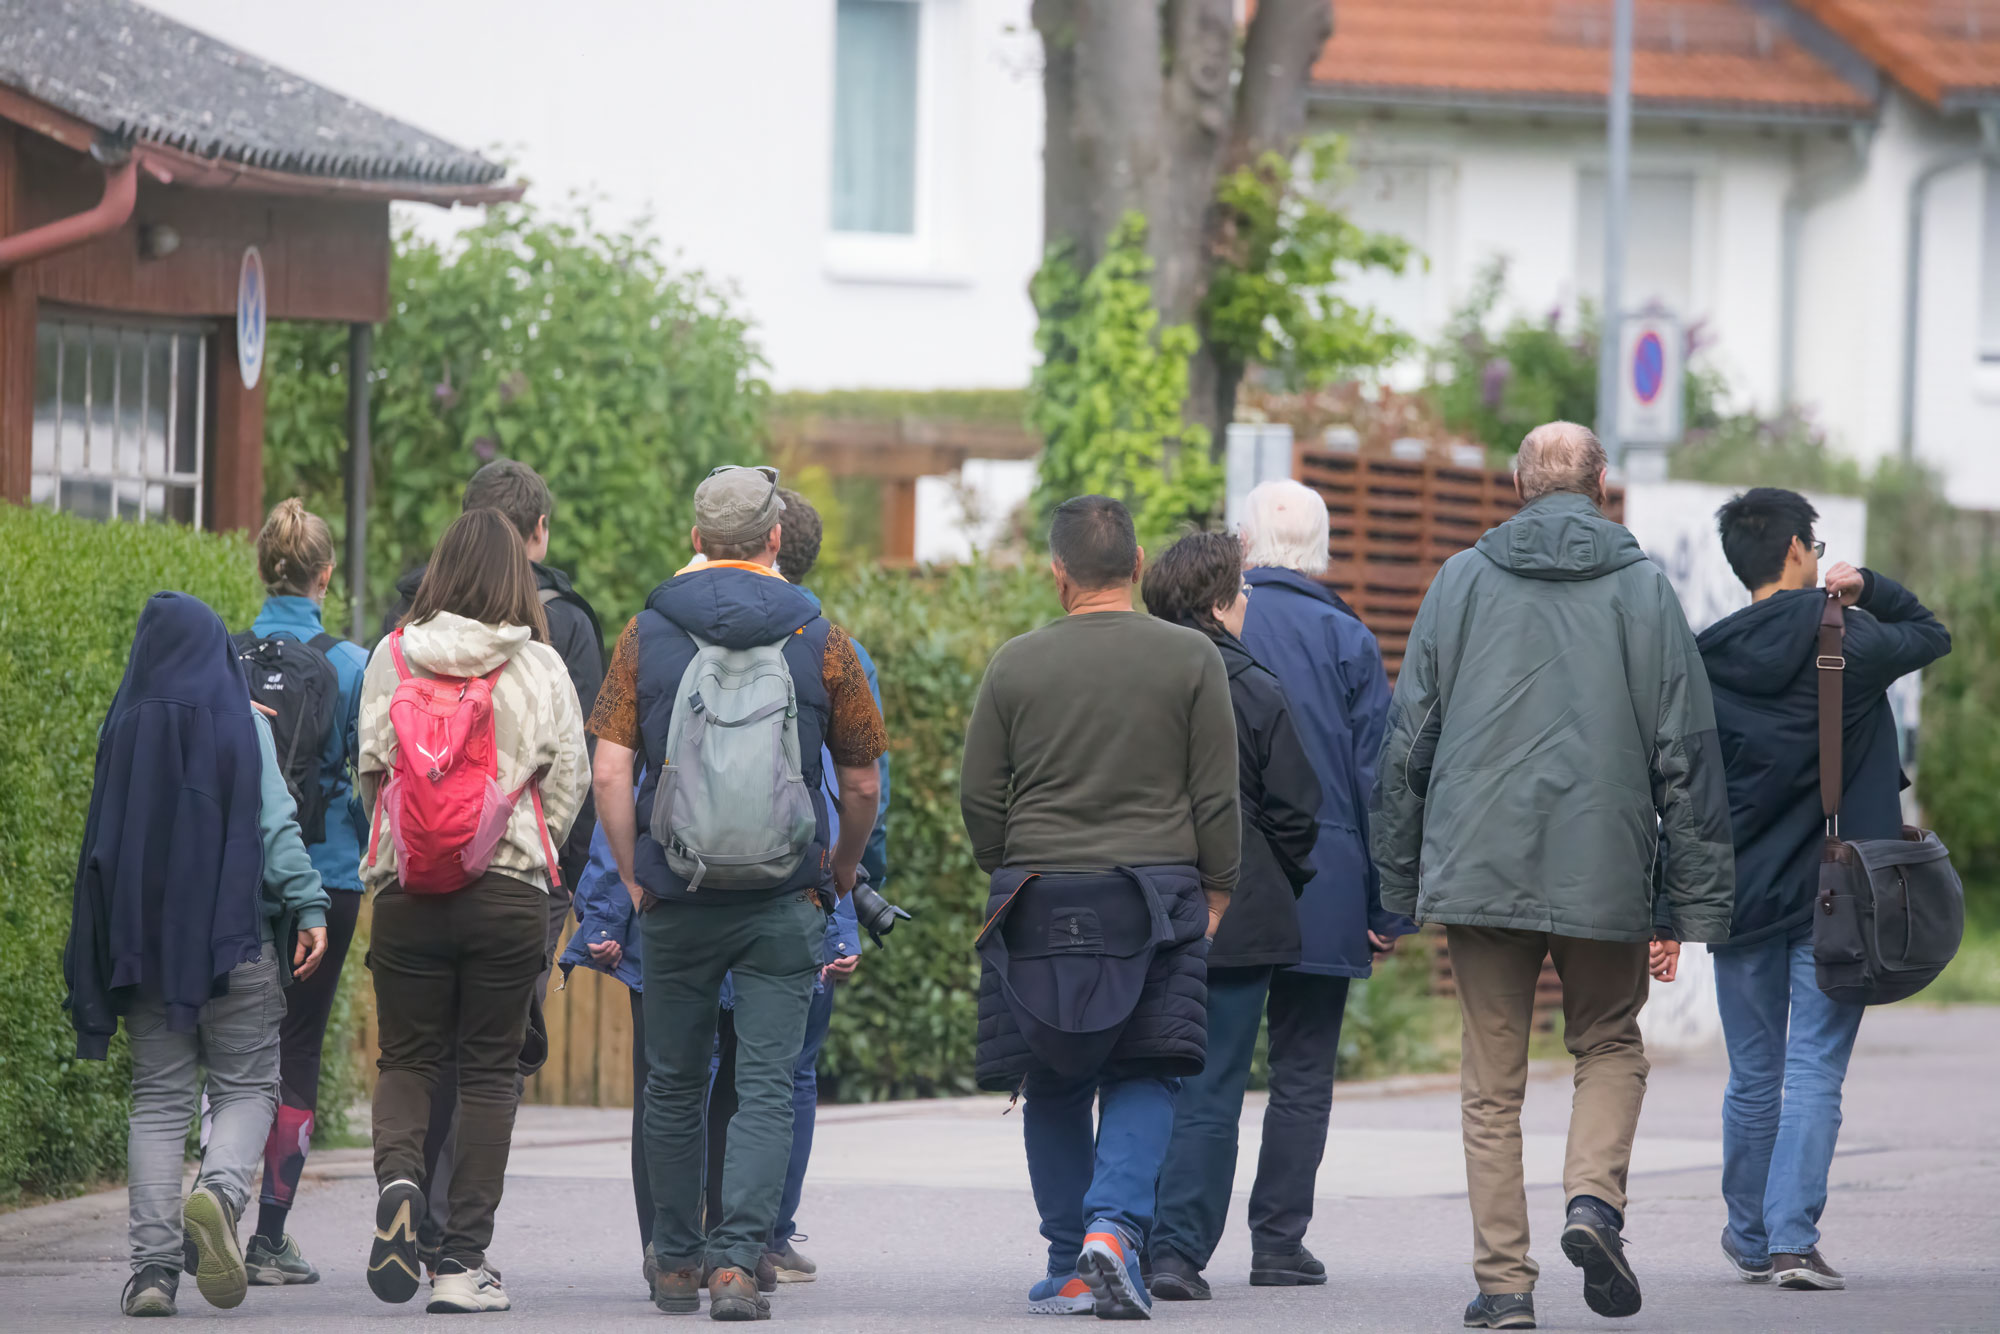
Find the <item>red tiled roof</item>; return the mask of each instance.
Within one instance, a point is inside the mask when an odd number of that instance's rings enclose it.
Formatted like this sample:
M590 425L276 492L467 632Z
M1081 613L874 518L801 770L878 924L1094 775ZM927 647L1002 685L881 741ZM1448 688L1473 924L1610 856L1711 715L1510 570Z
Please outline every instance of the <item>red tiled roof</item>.
M1376 93L1478 101L1591 102L1608 94L1610 4L1597 0L1336 0L1334 33L1313 69L1314 84L1323 92L1365 96ZM1780 21L1760 13L1744 0L1636 0L1633 91L1641 106L1702 108L1748 114L1858 115L1871 110L1869 98L1789 38ZM1866 4L1870 0L1827 0Z
M1957 98L2000 95L2000 0L1798 0L1800 6L1918 97L1940 108Z

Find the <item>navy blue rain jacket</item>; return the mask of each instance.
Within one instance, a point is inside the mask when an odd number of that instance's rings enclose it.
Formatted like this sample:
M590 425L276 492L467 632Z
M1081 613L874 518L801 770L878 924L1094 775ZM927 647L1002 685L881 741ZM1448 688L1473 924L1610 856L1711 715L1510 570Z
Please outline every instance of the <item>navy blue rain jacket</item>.
M1297 903L1303 950L1296 972L1366 979L1373 969L1367 931L1395 937L1416 930L1409 918L1383 910L1377 873L1369 852L1368 810L1387 722L1390 692L1376 639L1335 593L1311 577L1283 567L1255 567L1244 576L1252 587L1242 641L1256 660L1278 678L1289 700L1293 721L1320 786L1319 833L1314 853L1316 872Z
M1805 925L1811 915L1824 832L1819 785L1817 634L1826 596L1821 589L1782 591L1716 622L1696 638L1711 685L1728 790L1736 869L1736 894L1730 939L1716 950L1748 945ZM1885 692L1896 679L1941 658L1952 647L1949 632L1910 592L1884 576L1865 570L1863 595L1845 614L1841 834L1848 839L1894 839L1900 834L1902 774L1894 720Z
M172 1031L192 1032L202 1005L225 989L229 970L259 956L263 935L263 843L260 825L262 759L247 683L222 622L206 604L188 594L160 593L149 599L139 619L128 666L100 733L91 798L74 887L72 924L63 959L67 1009L78 1035L78 1056L103 1060L120 1016L141 985L159 992Z

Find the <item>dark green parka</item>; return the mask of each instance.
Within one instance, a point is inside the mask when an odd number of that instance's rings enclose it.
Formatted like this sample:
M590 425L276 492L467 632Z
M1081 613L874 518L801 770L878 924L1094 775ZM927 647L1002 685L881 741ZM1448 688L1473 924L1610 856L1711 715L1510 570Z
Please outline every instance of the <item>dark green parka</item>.
M1444 565L1422 602L1395 691L1374 800L1371 847L1381 875L1383 907L1428 922L1528 929L1587 939L1720 941L1728 939L1734 884L1728 802L1709 683L1676 594L1627 529L1607 519L1583 496L1559 493L1539 498Z

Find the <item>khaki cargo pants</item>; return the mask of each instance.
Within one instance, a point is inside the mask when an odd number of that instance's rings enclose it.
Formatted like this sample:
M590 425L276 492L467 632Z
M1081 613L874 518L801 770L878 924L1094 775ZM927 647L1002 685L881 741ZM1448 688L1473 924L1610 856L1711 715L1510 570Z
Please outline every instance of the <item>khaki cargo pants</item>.
M1647 944L1586 940L1533 931L1450 925L1447 937L1463 1020L1462 1127L1475 1246L1474 1273L1482 1293L1532 1292L1539 1268L1529 1256L1529 1222L1524 1182L1520 1117L1526 1083L1535 991L1544 956L1551 956L1563 983L1564 1042L1575 1059L1574 1092L1564 1171L1565 1200L1590 1194L1623 1211L1629 1161L1649 1069L1637 1020L1649 992Z

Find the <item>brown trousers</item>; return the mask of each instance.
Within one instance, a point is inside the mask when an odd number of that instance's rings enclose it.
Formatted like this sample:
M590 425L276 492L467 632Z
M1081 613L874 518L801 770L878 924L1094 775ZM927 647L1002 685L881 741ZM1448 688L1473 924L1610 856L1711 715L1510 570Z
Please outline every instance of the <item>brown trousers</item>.
M1575 1059L1574 1092L1564 1171L1565 1200L1590 1194L1623 1211L1629 1160L1649 1071L1637 1019L1649 991L1647 944L1588 940L1522 930L1449 925L1446 933L1462 1014L1462 1122L1478 1287L1487 1294L1532 1292L1539 1268L1529 1256L1529 1222L1525 1192L1520 1117L1527 1078L1534 995L1544 956L1552 956L1563 985L1564 1042Z

